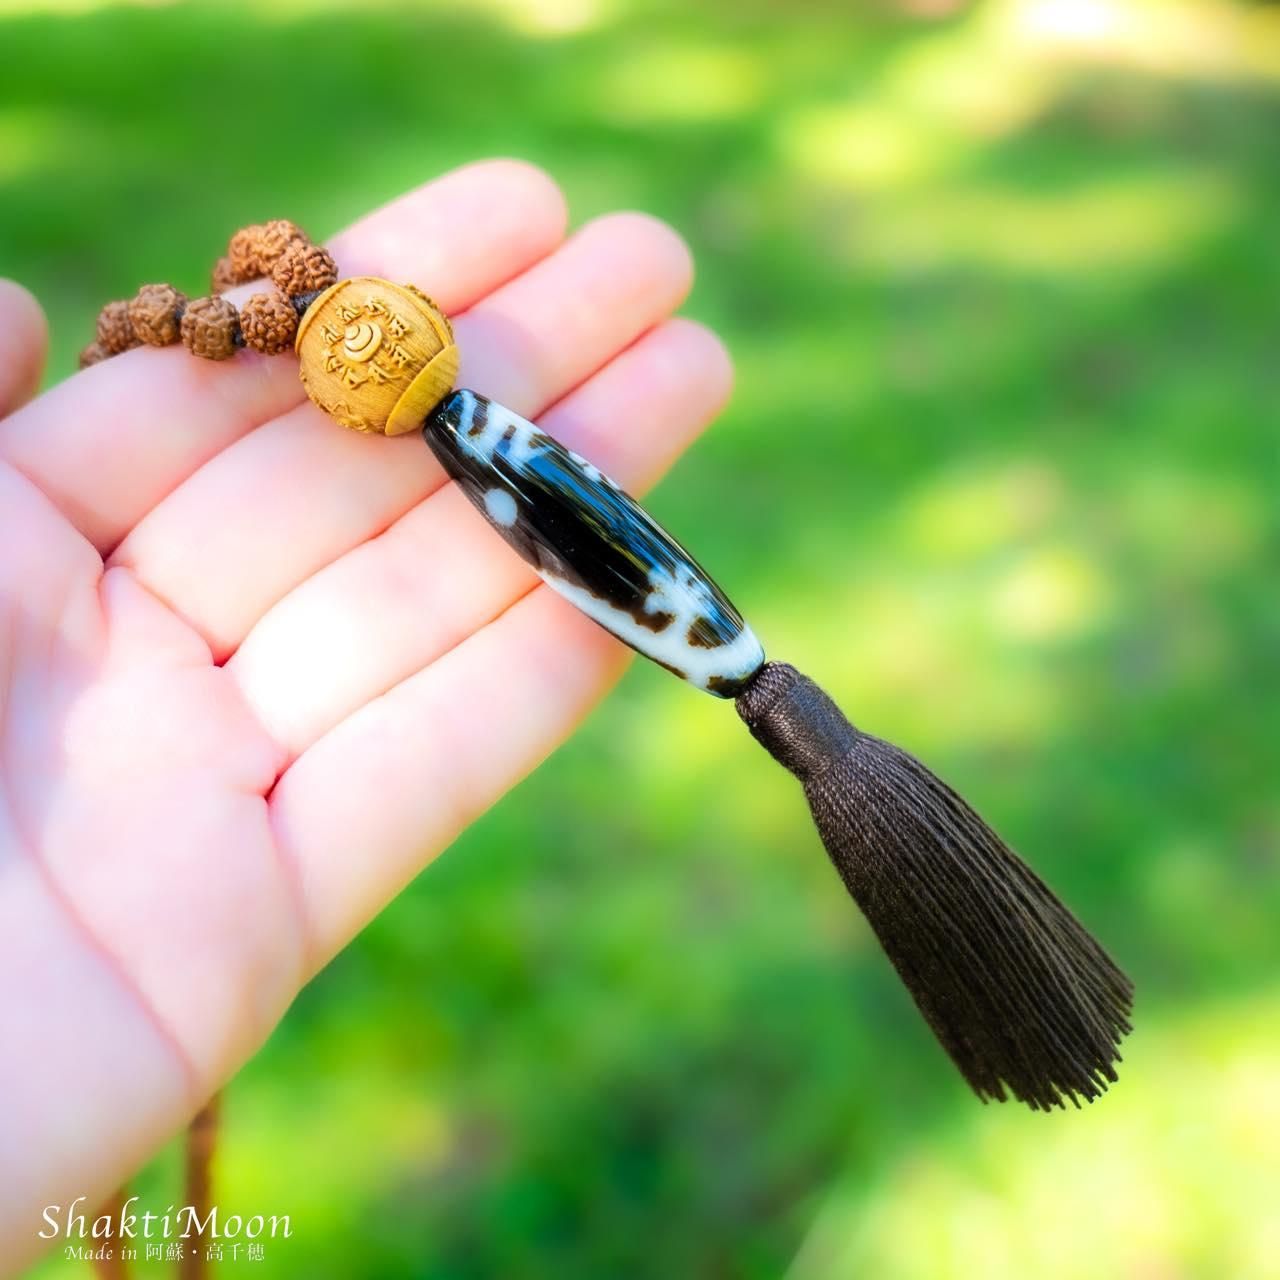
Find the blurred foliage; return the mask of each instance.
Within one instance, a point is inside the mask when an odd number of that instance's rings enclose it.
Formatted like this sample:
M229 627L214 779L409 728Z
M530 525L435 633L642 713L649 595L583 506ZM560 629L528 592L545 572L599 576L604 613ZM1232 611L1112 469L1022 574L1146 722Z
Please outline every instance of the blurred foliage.
M579 220L619 205L648 208L684 231L701 266L690 310L724 332L742 370L734 407L656 496L655 507L720 575L777 653L800 659L869 726L921 752L987 810L1117 953L1139 982L1138 1023L1117 1090L1084 1113L1048 1116L977 1106L933 1043L827 867L793 788L724 709L649 668L635 670L579 736L432 867L316 981L228 1094L219 1201L230 1210L291 1213L296 1233L250 1267L276 1276L966 1278L1280 1276L1280 989L1274 965L1280 892L1280 735L1277 731L1280 432L1280 13L1274 7L1112 0L862 6L816 0L543 0L400 4L57 5L0 0L0 267L38 292L55 325L54 376L67 374L100 302L158 277L198 290L214 250L236 224L287 214L321 234L448 166L489 153L522 154L558 176ZM158 1210L180 1197L174 1149L138 1181Z

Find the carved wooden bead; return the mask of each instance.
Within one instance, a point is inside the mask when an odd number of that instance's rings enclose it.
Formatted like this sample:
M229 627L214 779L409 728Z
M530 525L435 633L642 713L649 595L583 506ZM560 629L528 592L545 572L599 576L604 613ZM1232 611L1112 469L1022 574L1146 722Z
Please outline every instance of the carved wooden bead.
M180 322L187 298L170 284L149 284L141 287L133 300L128 304L129 316L136 338L149 345L164 346L177 342L180 337Z
M223 255L216 263L211 275L212 293L217 294L224 292L238 283L230 256Z
M303 242L294 242L285 251L271 270L271 277L277 288L289 296L326 289L336 283L338 276L336 265L331 255L322 247Z
M260 293L252 296L242 305L240 313L241 332L246 346L269 355L277 354L289 348L294 340L298 324L297 312L290 301L278 293Z
M235 354L238 317L235 305L222 297L206 297L193 300L187 305L181 321L181 335L183 343L192 353L203 358L218 360L228 359Z
M98 317L96 334L97 340L109 354L115 354L139 345L139 340L135 334L129 313L129 302L121 300L108 303L102 309Z
M432 301L413 286L396 284L374 277L356 277L339 282L319 296L303 314L296 340L302 380L310 398L339 423L357 431L394 435L418 429L427 415L451 388L458 369L458 351L449 322Z
M107 359L111 353L99 342L95 341L84 348L80 353L78 362L79 368L83 369Z

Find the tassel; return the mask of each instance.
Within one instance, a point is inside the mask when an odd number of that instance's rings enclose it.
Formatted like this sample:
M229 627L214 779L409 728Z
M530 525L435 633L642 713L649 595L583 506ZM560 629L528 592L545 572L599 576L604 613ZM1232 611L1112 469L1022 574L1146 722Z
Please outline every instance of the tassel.
M767 662L735 700L738 713L768 753L800 780L820 836L837 870L938 1039L979 1097L1005 1100L1005 1089L1036 1110L1097 1097L1116 1079L1117 1042L1129 1029L1133 985L1056 897L959 796L909 753L855 728L817 684L787 664Z
M821 688L788 665L769 662L751 628L703 568L627 494L592 465L520 416L470 391L456 391L424 423L424 440L494 530L556 590L622 641L692 685L734 703L750 730L775 759L800 779L826 850L935 1034L980 1098L1006 1100L1006 1089L1037 1110L1097 1097L1116 1078L1117 1042L1129 1029L1132 985L1070 913L964 801L909 754L855 729Z

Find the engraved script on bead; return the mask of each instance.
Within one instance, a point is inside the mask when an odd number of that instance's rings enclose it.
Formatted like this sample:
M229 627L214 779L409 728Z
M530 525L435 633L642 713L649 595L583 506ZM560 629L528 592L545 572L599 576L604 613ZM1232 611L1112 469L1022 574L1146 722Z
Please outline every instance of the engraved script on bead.
M349 324L344 331L343 353L350 359L360 363L370 361L377 352L383 340L382 330L377 324L366 322L355 324Z
M371 378L382 385L400 376L413 357L398 343L386 343L381 325L366 318L372 316L385 316L387 331L397 336L407 336L413 329L404 318L391 311L383 300L371 297L363 305L343 304L336 307L336 316L347 325L341 332L329 323L323 326L321 332L330 349L325 364L326 369L337 374L346 386L358 388Z
M296 344L301 361L301 376L311 399L343 425L359 431L397 434L412 427L451 385L457 366L457 351L447 319L416 289L372 277L359 277L339 282L314 302L300 324Z

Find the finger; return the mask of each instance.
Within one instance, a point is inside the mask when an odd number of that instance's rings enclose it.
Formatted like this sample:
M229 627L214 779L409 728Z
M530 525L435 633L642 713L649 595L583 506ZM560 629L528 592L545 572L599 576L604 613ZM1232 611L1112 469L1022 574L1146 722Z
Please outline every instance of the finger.
M339 556L378 533L443 483L443 474L416 437L389 440L341 430L308 403L234 444L177 490L131 532L112 560L130 566L148 589L168 603L205 637L219 660L234 650L257 620L287 592ZM685 296L691 275L687 250L670 229L641 215L613 215L586 226L557 251L458 319L455 326L467 381L483 391L499 388L518 412L537 413L666 316Z
M474 511L457 485L447 484L412 509L381 536L355 548L293 590L259 621L227 665L257 720L292 759L349 714L444 653L491 620L534 585L534 575ZM628 485L647 487L724 404L731 378L728 359L717 338L698 324L677 318L654 330L540 418L540 424Z
M629 652L545 586L537 586L490 624L386 695L369 703L318 742L284 774L271 796L271 815L277 844L298 871L307 923L308 959L313 970L327 961L439 851L564 739L622 671Z
M36 392L44 367L48 342L47 323L42 309L34 297L24 288L11 280L0 279L0 418L7 416L24 404Z
M131 350L75 375L0 426L0 455L33 480L104 554L118 544L127 531L185 479L238 438L304 400L295 362L287 356L267 357L244 351L228 362L201 361L180 347ZM565 208L557 188L543 173L521 162L488 161L455 171L390 204L336 237L331 246L342 272L365 272L428 283L433 297L448 313L463 309L552 250L564 235Z

